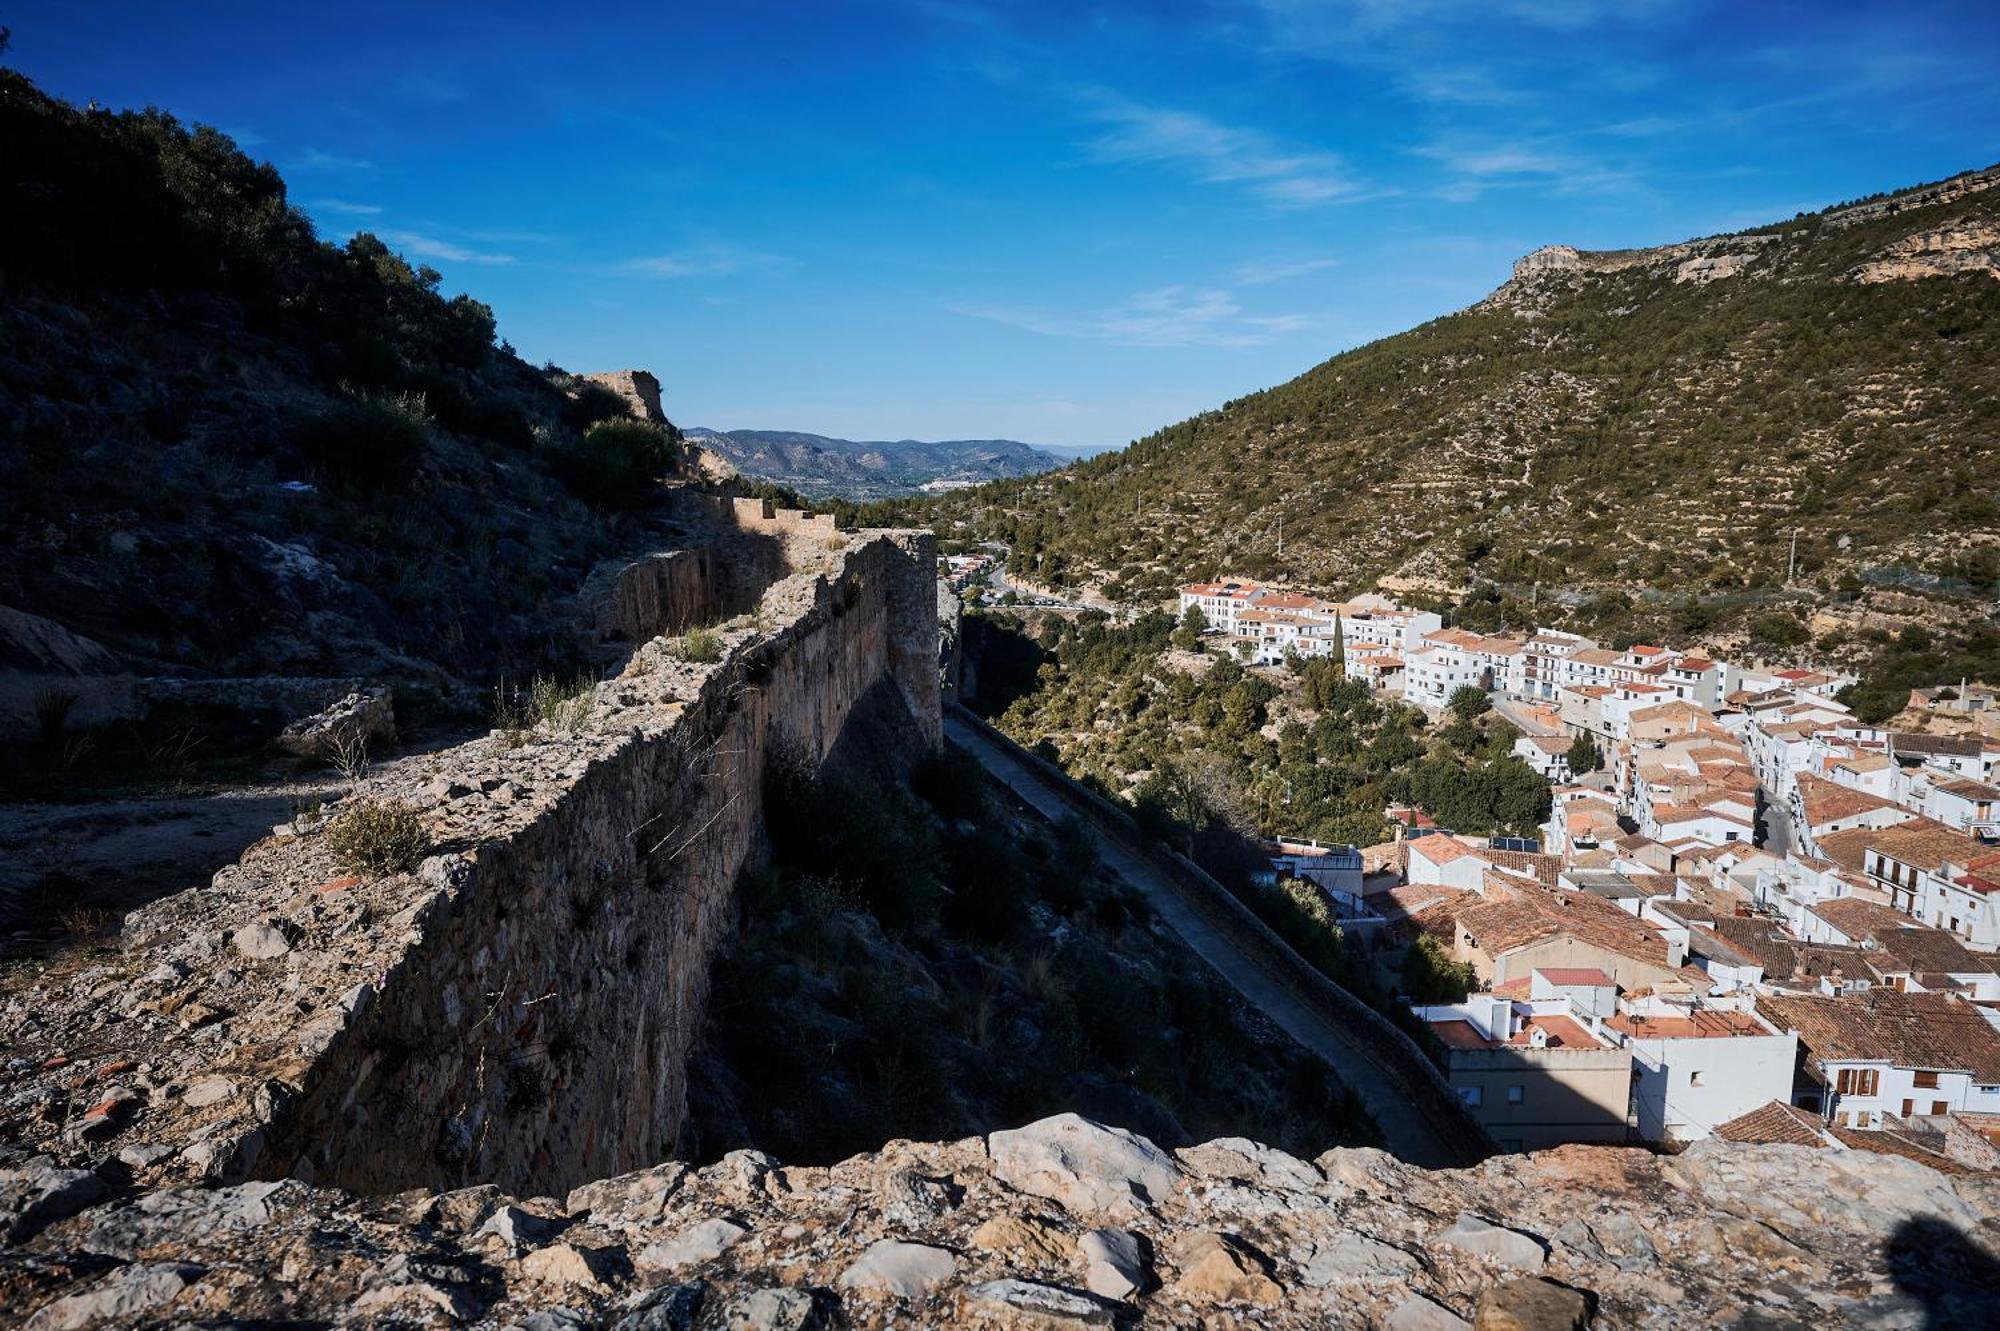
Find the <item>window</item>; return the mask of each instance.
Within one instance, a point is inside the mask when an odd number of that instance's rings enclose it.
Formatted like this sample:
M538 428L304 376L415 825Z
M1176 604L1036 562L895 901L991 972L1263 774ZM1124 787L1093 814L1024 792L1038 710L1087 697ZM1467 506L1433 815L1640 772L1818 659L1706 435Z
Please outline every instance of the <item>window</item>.
M1949 1113L1949 1106L1947 1101L1933 1101L1931 1108L1931 1114L1934 1116L1941 1116Z
M1923 1089L1936 1089L1939 1084L1939 1073L1935 1071L1918 1071L1913 1074L1913 1087Z
M1467 1086L1456 1088L1462 1100L1468 1107L1477 1108L1481 1106L1483 1101L1483 1088L1476 1086Z
M1520 1085L1511 1085L1506 1088L1506 1099L1508 1104L1521 1104L1524 1099L1524 1087Z
M1904 1099L1901 1103L1901 1115L1906 1118L1913 1116L1913 1101L1910 1099Z
M1879 1070L1871 1068L1861 1069L1845 1068L1838 1071L1836 1089L1840 1095L1872 1096L1878 1093Z

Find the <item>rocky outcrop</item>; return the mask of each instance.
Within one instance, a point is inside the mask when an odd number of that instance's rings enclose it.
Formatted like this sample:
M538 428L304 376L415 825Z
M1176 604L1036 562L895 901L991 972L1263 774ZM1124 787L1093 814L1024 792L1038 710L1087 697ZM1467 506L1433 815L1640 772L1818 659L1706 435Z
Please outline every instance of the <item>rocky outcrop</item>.
M1070 1117L946 1144L896 1142L828 1168L789 1167L751 1150L698 1169L676 1162L579 1186L563 1197L517 1198L490 1187L367 1198L287 1180L109 1199L38 1162L0 1173L0 1199L42 1198L0 1261L9 1308L34 1329L225 1321L622 1328L971 1326L978 1327L1423 1327L1968 1326L1982 1323L1990 1297L2000 1188L1990 1177L1946 1178L1911 1160L1868 1154L1706 1142L1675 1158L1626 1149L1576 1148L1493 1159L1472 1170L1427 1173L1374 1150L1335 1150L1309 1161L1233 1139L1167 1153L1132 1135Z
M50 1156L56 1167L128 1173L142 1186L284 1178L324 1181L362 1192L496 1182L521 1191L553 1191L657 1161L671 1150L684 1110L687 1056L703 1015L710 953L731 919L737 874L761 843L763 774L772 762L820 762L859 708L900 719L904 733L879 741L913 750L939 742L935 552L928 532L836 532L829 520L749 502L724 509L736 536L778 552L788 572L761 594L755 612L718 627L719 660L690 662L656 639L576 709L387 771L312 823L256 845L203 889L166 898L127 917L120 953L27 978L0 991L0 1032L10 1094L0 1104L0 1141ZM414 872L354 873L340 863L328 832L366 806L409 809L430 850Z
M1917 232L1886 248L1881 257L1861 266L1854 275L1863 284L1970 273L1983 273L2000 281L2000 227L1985 223L1968 221L1962 224Z

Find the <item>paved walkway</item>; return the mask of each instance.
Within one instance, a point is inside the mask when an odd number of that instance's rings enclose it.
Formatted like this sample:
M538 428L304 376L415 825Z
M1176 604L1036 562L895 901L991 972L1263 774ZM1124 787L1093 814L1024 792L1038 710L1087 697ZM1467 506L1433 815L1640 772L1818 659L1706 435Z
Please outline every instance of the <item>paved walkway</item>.
M1349 1040L1339 1026L1327 1020L1274 979L1235 942L1210 926L1186 901L1176 883L1092 822L1090 828L1100 860L1139 891L1185 942L1249 1002L1304 1047L1321 1056L1363 1102L1381 1130L1387 1147L1398 1157L1429 1168L1461 1164L1411 1109L1400 1090ZM944 721L946 736L1038 812L1055 821L1071 814L1075 809L1042 777L1017 760L1012 753L948 712Z

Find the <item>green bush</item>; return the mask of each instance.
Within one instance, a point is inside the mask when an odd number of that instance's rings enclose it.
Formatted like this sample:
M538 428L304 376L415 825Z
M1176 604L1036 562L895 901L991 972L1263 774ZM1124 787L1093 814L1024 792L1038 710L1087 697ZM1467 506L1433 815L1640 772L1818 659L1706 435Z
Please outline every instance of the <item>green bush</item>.
M658 481L671 470L677 455L676 447L663 429L637 421L616 418L591 426L576 443L557 451L551 466L560 481L579 498L595 506L616 509L642 508L653 498Z
M417 813L403 802L369 800L342 814L327 831L328 844L341 865L354 872L377 876L413 870L429 846L429 837Z
M327 483L346 489L377 492L406 488L424 458L429 441L420 399L393 399L365 397L342 400L297 422L293 430L293 443L302 456Z
M719 633L711 628L698 626L689 629L675 644L674 654L683 660L693 663L714 663L722 658L722 641Z

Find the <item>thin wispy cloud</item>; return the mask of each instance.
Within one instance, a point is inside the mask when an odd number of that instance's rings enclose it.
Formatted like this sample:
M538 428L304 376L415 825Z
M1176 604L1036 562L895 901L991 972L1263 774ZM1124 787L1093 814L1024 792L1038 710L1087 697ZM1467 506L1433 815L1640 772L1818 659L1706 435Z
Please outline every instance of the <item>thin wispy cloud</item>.
M770 268L786 262L779 256L725 245L711 245L686 248L657 255L632 259L622 266L626 272L672 279L727 276L754 269Z
M308 148L296 158L295 166L302 170L349 174L371 172L376 169L376 164L370 160L331 153L315 148Z
M1277 260L1249 261L1239 264L1231 273L1231 280L1238 286L1252 286L1295 280L1339 265L1340 260L1327 257L1299 260Z
M1309 326L1310 317L1295 313L1260 315L1248 313L1230 292L1221 289L1169 286L1137 294L1113 307L1080 312L1064 312L1038 308L991 304L960 304L947 307L951 312L1050 337L1074 338L1135 347L1200 347L1239 348L1263 345Z
M378 205L354 202L334 198L321 198L313 201L309 206L316 210L356 216L370 216L379 214L384 210Z
M1182 170L1201 183L1237 186L1279 207L1297 207L1358 198L1367 192L1335 153L1288 146L1260 130L1226 125L1197 112L1145 105L1100 93L1092 98L1091 119L1104 128L1085 148L1091 159L1100 163L1160 165Z
M375 233L384 241L398 247L408 254L447 261L489 265L505 265L517 262L516 256L503 253L479 251L424 233L404 230L384 229Z

